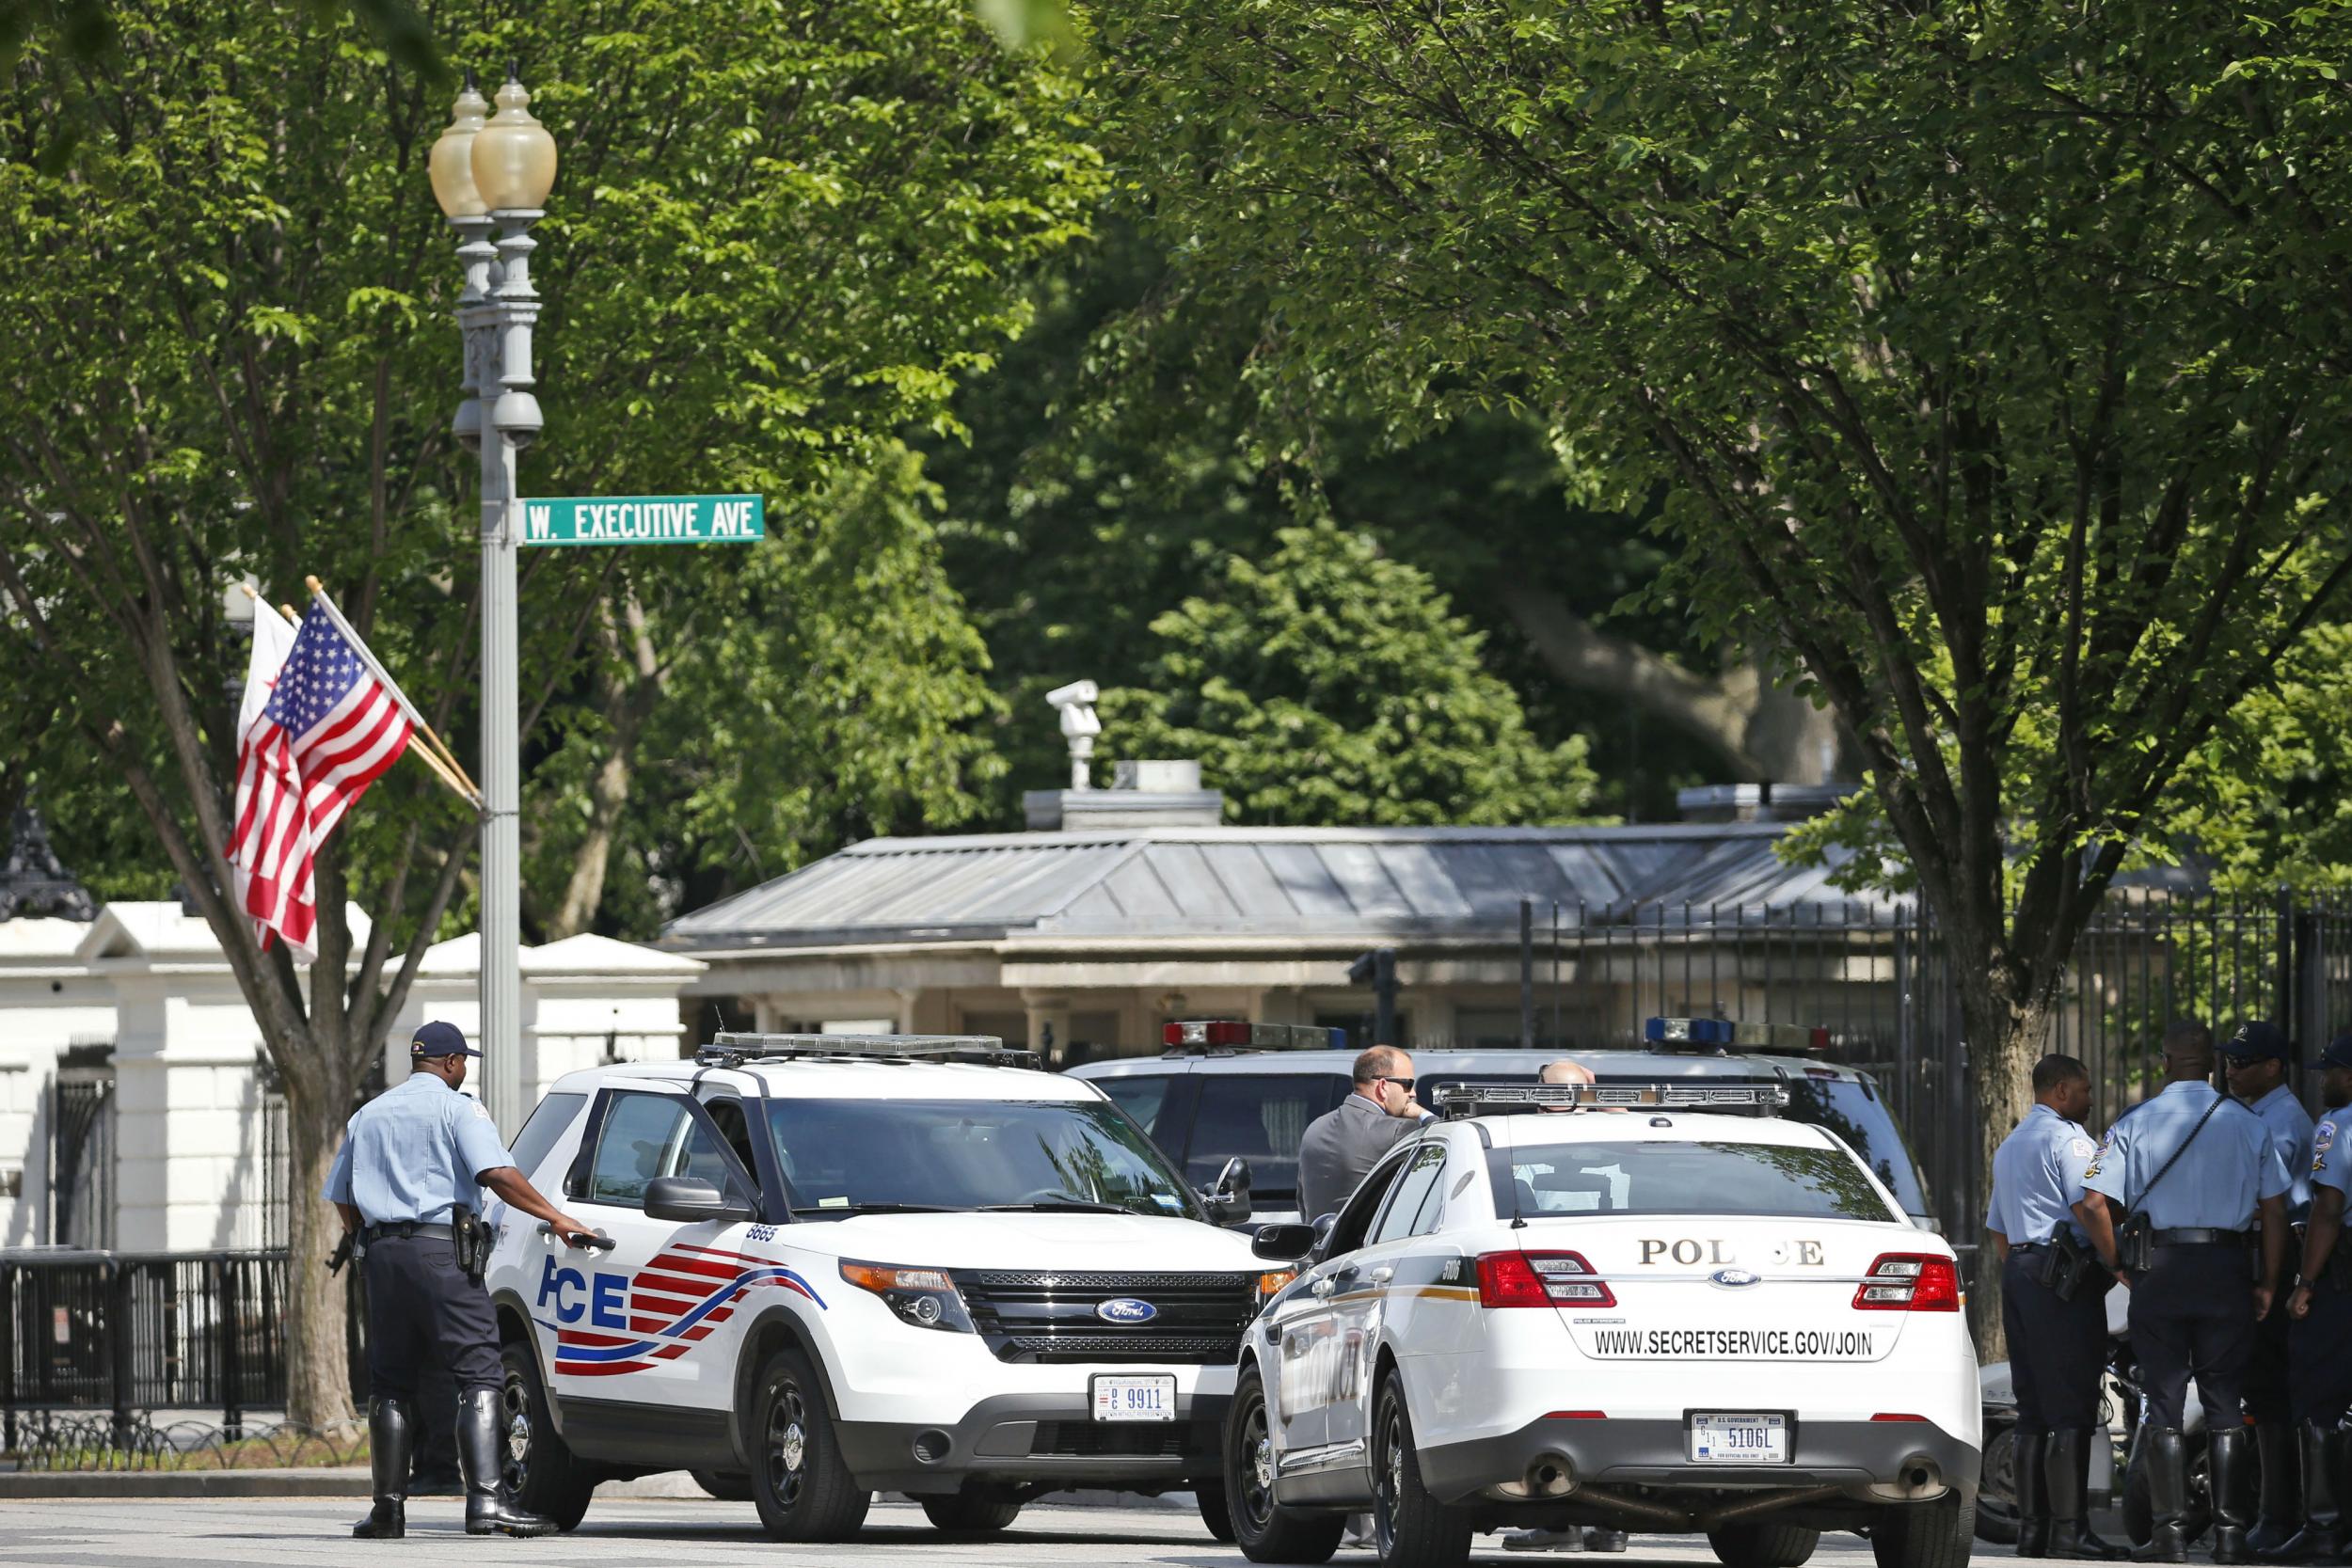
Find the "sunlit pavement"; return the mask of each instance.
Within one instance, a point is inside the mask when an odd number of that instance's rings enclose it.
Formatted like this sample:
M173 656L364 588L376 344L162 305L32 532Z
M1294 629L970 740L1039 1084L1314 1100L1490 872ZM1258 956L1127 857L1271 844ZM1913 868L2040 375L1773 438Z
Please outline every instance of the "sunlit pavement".
M175 1563L191 1565L286 1564L310 1568L390 1557L404 1563L474 1564L513 1559L542 1568L571 1564L756 1561L765 1564L925 1563L1025 1565L1048 1562L1209 1565L1230 1568L1245 1561L1237 1550L1215 1542L1190 1513L1033 1505L1007 1530L983 1538L948 1538L931 1529L918 1510L902 1502L878 1503L858 1544L795 1547L778 1544L762 1534L751 1505L707 1500L599 1499L572 1535L526 1541L465 1536L460 1504L452 1499L422 1499L411 1508L406 1541L381 1544L352 1541L347 1527L366 1507L344 1499L19 1500L0 1504L0 1563L89 1568ZM1714 1563L1704 1541L1635 1537L1624 1556L1589 1556L1595 1568ZM1872 1568L1868 1544L1851 1536L1827 1536L1811 1560L1821 1568ZM1492 1536L1480 1539L1472 1560L1485 1564L1584 1561L1578 1554L1503 1552ZM2013 1555L1980 1545L1975 1563L2017 1563ZM1373 1563L1370 1551L1342 1550L1335 1564Z

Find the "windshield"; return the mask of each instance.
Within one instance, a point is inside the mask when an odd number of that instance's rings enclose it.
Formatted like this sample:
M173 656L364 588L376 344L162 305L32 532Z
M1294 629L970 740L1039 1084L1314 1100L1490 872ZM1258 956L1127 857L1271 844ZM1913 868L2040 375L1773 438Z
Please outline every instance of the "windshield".
M1488 1152L1489 1176L1499 1212L1531 1216L1585 1214L1750 1216L1897 1220L1854 1161L1839 1150L1732 1143L1637 1143L1613 1141L1534 1146Z
M768 1101L768 1125L796 1217L821 1218L879 1212L966 1212L993 1209L1131 1212L1187 1218L1203 1218L1194 1199L1148 1139L1111 1105L1099 1101L1009 1102L982 1101L813 1100Z

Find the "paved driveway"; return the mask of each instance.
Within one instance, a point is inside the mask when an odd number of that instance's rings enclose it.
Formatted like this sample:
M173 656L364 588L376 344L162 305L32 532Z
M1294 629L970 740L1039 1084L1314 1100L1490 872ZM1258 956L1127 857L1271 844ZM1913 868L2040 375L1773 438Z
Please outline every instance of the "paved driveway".
M310 1568L382 1560L387 1565L528 1563L532 1568L617 1563L812 1565L988 1564L1017 1568L1050 1563L1166 1565L1169 1568L1244 1568L1240 1552L1216 1543L1188 1513L1033 1506L1009 1530L983 1540L948 1541L930 1529L918 1510L905 1504L877 1504L860 1544L787 1548L766 1540L748 1503L600 1498L578 1533L529 1541L468 1538L458 1527L461 1507L451 1499L425 1499L412 1509L407 1542L377 1547L352 1542L346 1529L365 1505L340 1499L72 1500L0 1502L0 1565L38 1564L44 1568L230 1568L247 1564ZM1675 1568L1715 1562L1702 1540L1671 1544L1637 1536L1628 1556L1594 1558L1591 1568ZM1818 1568L1873 1568L1867 1544L1851 1536L1831 1536L1811 1561ZM1482 1564L1561 1562L1573 1557L1502 1552L1488 1536L1473 1558ZM1343 1551L1333 1561L1341 1568L1375 1561L1369 1551ZM1999 1552L1976 1558L1978 1565L2015 1560Z

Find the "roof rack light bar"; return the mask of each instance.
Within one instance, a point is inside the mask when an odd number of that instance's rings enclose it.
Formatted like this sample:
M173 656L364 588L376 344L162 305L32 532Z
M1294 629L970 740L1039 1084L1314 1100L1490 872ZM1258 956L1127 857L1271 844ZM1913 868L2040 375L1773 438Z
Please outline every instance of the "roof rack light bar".
M1787 1107L1788 1090L1781 1085L1712 1085L1655 1082L1528 1085L1448 1085L1438 1092L1438 1104L1449 1119L1488 1112L1535 1108L1574 1109L1612 1109L1756 1110L1771 1116Z
M882 1061L951 1061L987 1065L1034 1068L1040 1066L1040 1053L1024 1048L1007 1047L999 1037L931 1035L860 1035L779 1034L723 1031L695 1053L699 1065L735 1067L748 1061L807 1058L865 1058Z
M1164 1043L1172 1050L1268 1050L1346 1049L1347 1041L1345 1028L1251 1022L1226 1019L1170 1022L1164 1026Z
M1799 1052L1827 1051L1831 1044L1828 1027L1736 1022L1723 1019L1651 1017L1645 1022L1644 1037L1647 1042L1671 1047L1720 1048Z

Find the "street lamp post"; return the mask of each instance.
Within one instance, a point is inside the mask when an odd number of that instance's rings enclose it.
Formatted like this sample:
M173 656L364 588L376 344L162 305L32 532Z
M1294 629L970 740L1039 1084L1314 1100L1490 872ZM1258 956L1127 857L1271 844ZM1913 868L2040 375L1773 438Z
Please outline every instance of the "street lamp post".
M479 453L482 635L481 730L482 789L479 990L484 1101L503 1133L511 1138L523 1119L519 965L519 725L516 578L517 456L543 426L532 392L532 333L540 309L529 276L531 231L555 179L554 139L528 112L529 94L512 71L490 117L470 71L453 106L453 120L433 147L428 165L436 198L458 235L465 283L456 309L464 339L463 397L452 427L460 441Z

